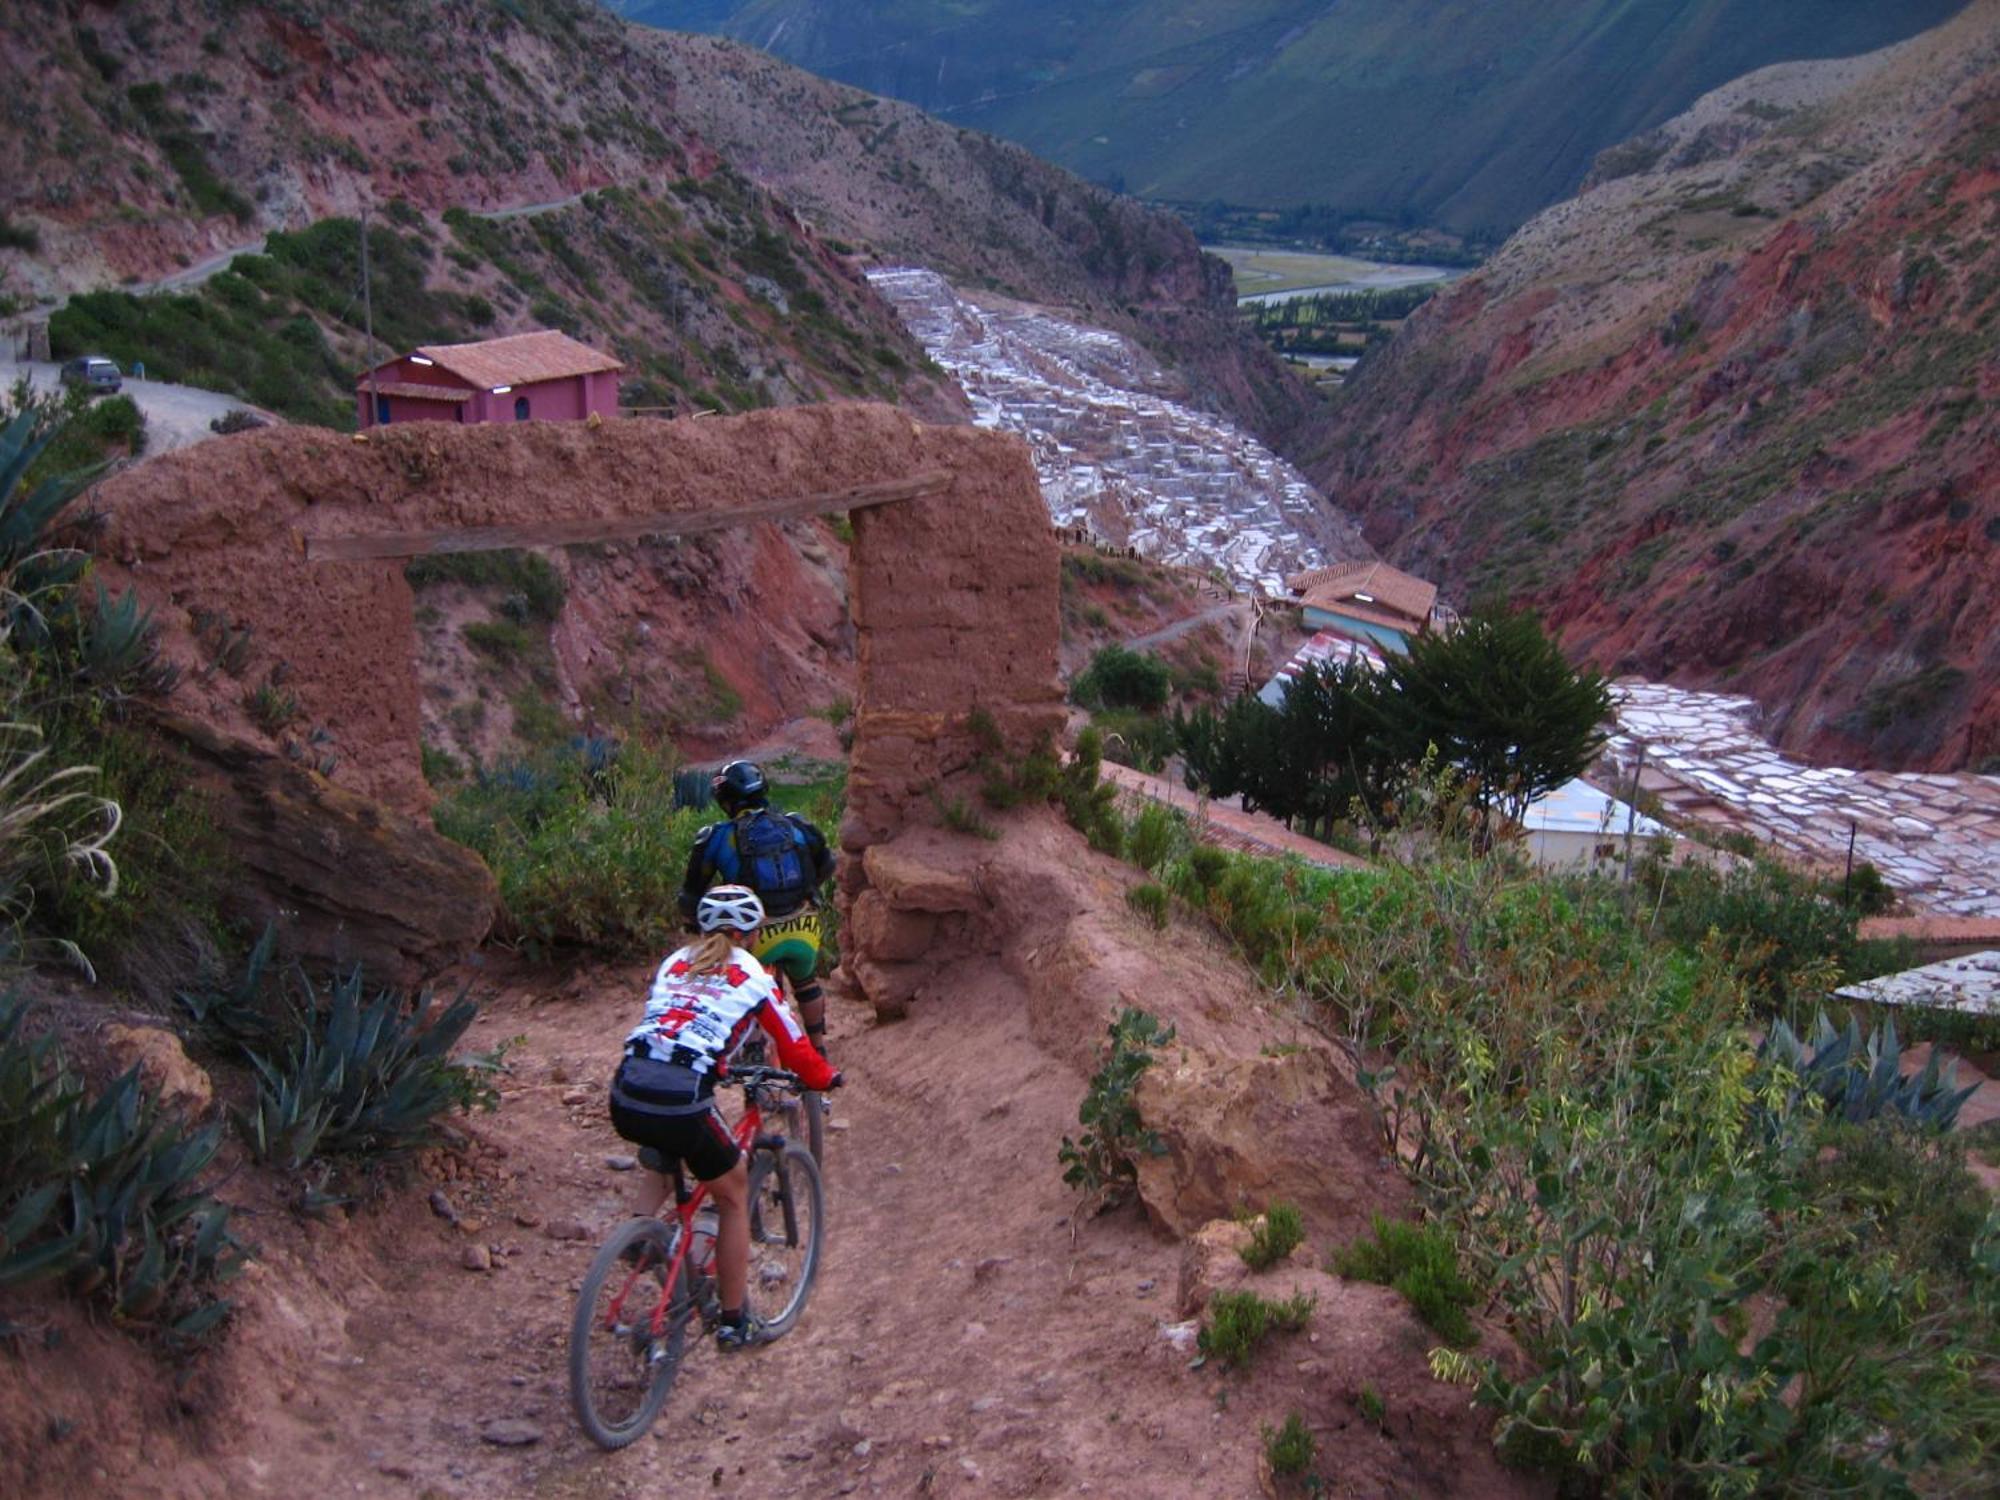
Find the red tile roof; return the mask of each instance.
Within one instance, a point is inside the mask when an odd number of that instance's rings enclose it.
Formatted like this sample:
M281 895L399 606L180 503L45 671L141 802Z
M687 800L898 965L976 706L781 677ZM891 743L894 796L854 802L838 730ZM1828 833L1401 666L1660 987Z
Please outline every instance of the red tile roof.
M1437 586L1378 561L1347 563L1294 575L1287 584L1306 606L1345 613L1396 628L1423 627L1428 623L1438 595Z
M546 330L463 344L422 346L414 352L480 389L523 385L624 368L622 362L556 331Z

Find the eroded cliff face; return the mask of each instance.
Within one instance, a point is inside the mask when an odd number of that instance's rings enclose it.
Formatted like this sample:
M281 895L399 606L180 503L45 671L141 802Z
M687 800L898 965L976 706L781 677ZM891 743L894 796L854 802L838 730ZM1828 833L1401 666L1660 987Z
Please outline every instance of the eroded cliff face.
M1494 590L1541 607L1569 647L1608 670L1755 695L1779 744L1809 757L1896 768L1977 768L2000 749L2000 433L1993 402L2000 393L2000 6L1985 0L1940 31L1871 58L1767 70L1720 91L1664 130L1606 156L1593 189L1533 221L1488 268L1420 311L1391 349L1362 368L1313 473L1392 558L1467 598Z

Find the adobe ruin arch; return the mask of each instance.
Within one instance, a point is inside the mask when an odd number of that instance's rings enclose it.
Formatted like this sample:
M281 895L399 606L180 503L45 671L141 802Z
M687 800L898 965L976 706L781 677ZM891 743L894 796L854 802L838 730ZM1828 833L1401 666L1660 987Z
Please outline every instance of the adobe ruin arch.
M279 427L200 444L115 475L94 494L108 519L98 548L109 587L134 586L162 626L165 651L189 670L160 715L231 798L231 830L258 839L256 871L280 890L273 902L331 906L323 921L302 921L300 947L432 965L476 935L465 920L441 933L388 886L450 883L435 867L397 872L420 852L430 795L421 775L414 601L401 564L412 551L458 546L538 545L712 527L853 507L849 595L857 642L857 704L843 843L850 855L890 840L910 821L933 822L931 792L968 773L977 755L965 721L981 708L1014 746L1061 726L1057 551L1028 451L1017 439L964 426L926 426L887 406L837 404L695 421L389 427L358 440L313 428ZM288 664L287 690L350 751L330 785L292 764L244 721L241 685L205 678L195 632L218 617L251 625L264 648ZM373 891L329 894L339 863L374 842ZM868 882L857 857L842 880L843 906L860 897Z

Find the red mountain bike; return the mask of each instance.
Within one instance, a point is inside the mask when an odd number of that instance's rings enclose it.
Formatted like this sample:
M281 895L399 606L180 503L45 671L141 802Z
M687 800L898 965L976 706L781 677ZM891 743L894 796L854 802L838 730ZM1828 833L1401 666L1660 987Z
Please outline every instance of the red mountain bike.
M606 1449L623 1448L645 1433L665 1404L685 1356L690 1324L712 1335L720 1315L713 1275L714 1238L710 1216L701 1212L710 1194L703 1183L689 1189L678 1162L674 1166L676 1207L670 1218L635 1218L618 1227L601 1246L584 1277L572 1325L570 1348L571 1395L580 1423L594 1442ZM824 1200L818 1167L804 1145L764 1131L766 1111L801 1090L798 1078L778 1068L738 1065L719 1082L744 1087L747 1106L732 1135L749 1157L749 1303L760 1312L768 1339L794 1327L812 1290L822 1247Z

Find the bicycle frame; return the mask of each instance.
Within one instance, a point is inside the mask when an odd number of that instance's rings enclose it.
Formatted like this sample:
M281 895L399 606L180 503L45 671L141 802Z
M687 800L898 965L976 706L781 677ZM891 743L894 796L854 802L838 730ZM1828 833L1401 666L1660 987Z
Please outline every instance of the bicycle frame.
M684 1165L676 1159L672 1168L676 1204L673 1215L680 1222L673 1255L662 1281L659 1300L652 1312L648 1331L653 1338L664 1336L676 1289L683 1286L682 1275L694 1240L694 1218L710 1196L708 1185L697 1180L689 1190ZM775 1080L765 1077L745 1078L746 1110L730 1134L746 1159L756 1150L768 1147L782 1148L784 1136L763 1136L765 1090L775 1087ZM619 1324L625 1301L649 1267L635 1264L607 1310L606 1327ZM758 1069L760 1073L777 1071Z

